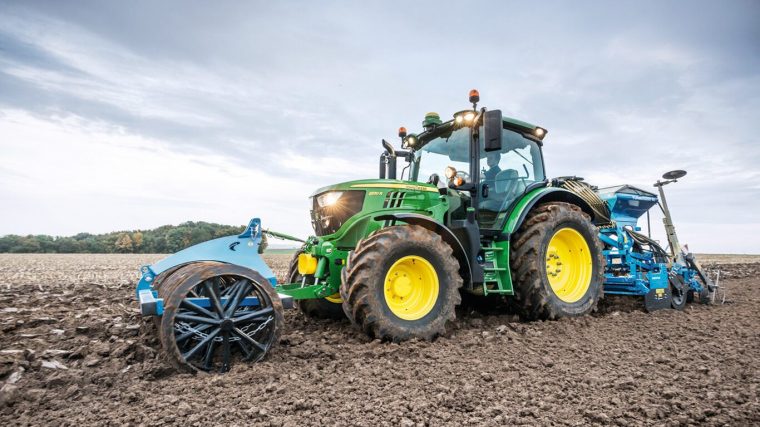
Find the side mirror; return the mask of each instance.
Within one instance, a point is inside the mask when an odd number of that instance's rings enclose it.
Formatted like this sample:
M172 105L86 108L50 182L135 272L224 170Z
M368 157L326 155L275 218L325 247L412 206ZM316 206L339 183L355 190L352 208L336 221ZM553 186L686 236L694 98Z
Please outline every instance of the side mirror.
M485 111L483 123L484 128L483 132L484 140L484 150L487 152L500 151L502 147L502 131L503 127L502 120L502 112L498 110Z

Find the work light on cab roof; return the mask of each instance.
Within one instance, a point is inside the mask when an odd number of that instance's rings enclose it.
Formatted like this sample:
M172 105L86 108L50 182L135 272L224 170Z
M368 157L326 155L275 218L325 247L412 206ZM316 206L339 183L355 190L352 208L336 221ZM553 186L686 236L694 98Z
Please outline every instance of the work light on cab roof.
M417 142L417 138L414 134L410 134L404 138L402 144L403 148L414 148Z
M533 129L533 134L542 141L547 132L547 130L543 128L539 127L535 127L534 131Z
M475 112L468 110L464 110L454 114L455 121L457 124L461 124L465 123L468 124L472 122L476 115Z
M398 132L398 136L399 136L401 140L402 148L413 148L417 142L416 136L413 134L408 134L406 127L400 127Z

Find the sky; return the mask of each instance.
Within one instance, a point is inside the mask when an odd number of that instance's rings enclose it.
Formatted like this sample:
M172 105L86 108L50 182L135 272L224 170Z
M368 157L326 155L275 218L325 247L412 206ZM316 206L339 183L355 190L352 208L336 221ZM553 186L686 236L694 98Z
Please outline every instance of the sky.
M478 88L482 105L549 129L544 148L547 176L577 175L598 186L629 184L654 191L652 184L667 170L686 169L688 176L665 188L680 240L696 252L760 254L760 1L573 1L368 2L32 1L0 1L0 6L0 234L68 235L153 227L195 220L241 225L259 216L267 228L301 236L311 235L308 198L315 188L347 180L376 177L381 138L395 141L399 125L418 132L425 113L435 111L446 117L468 107L467 91ZM653 217L653 235L662 236L658 215Z

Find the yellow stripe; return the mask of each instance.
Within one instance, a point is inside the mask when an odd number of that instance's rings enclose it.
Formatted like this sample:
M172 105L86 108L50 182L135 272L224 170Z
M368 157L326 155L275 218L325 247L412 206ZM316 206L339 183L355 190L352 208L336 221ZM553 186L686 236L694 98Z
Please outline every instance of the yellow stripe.
M439 191L435 188L417 185L401 184L394 184L372 183L366 184L355 184L350 187L353 188L383 188L404 189L408 190L421 191L435 192Z

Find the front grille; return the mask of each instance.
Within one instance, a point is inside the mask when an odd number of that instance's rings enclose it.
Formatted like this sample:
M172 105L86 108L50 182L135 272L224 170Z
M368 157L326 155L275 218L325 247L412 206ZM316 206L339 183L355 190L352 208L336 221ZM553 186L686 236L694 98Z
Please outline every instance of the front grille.
M313 205L311 212L312 225L314 229L316 236L322 236L335 233L348 220L362 210L365 195L365 191L359 190L351 190L347 191L343 191L339 199L333 204L329 206L320 207L317 202L318 195L314 196L312 201Z
M404 199L406 192L391 191L387 193L386 197L383 204L383 208L389 208L391 209L400 207Z

